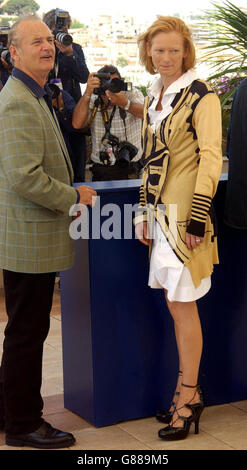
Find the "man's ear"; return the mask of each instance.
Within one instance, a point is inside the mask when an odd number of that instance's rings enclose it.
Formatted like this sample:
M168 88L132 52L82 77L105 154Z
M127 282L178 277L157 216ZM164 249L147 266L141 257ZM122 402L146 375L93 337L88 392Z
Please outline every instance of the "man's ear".
M19 54L17 47L12 44L9 47L9 49L11 56L13 60L13 62L17 62L16 61L18 62L18 59L20 55Z

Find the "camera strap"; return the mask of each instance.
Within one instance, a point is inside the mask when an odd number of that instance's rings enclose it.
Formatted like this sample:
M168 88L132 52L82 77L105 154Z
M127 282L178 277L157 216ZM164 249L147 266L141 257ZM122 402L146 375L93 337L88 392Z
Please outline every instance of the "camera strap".
M103 120L105 129L105 134L102 138L102 142L110 131L110 130L113 119L116 112L117 107L114 105L113 109L111 113L110 118L109 117L107 109L109 104L105 104L102 99L99 97L95 100L94 105L94 106L89 122L89 126L90 126L94 119L98 110L99 106L101 106L100 110L102 115ZM127 139L127 132L125 118L126 120L126 112L124 109L120 108L119 107L119 111L121 119L123 120L125 131L126 141Z

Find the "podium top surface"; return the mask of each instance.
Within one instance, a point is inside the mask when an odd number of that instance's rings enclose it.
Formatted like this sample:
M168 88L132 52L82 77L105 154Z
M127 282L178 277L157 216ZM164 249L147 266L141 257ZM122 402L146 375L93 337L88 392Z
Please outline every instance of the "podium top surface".
M90 182L74 183L74 187L85 185L91 186L93 188L98 192L104 193L105 192L129 191L139 189L139 188L141 184L141 179L131 179L129 180L116 180L108 181ZM222 173L220 179L220 181L225 181L229 178L228 177L227 173Z

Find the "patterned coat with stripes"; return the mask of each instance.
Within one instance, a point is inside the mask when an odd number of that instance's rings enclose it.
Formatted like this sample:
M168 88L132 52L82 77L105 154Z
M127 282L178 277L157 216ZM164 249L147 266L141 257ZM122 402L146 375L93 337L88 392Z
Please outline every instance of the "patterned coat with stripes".
M222 157L221 144L222 140L221 117L221 109L219 99L206 82L199 80L195 80L187 87L177 94L172 104L172 111L162 122L154 133L149 122L148 108L152 101L146 97L142 135L144 171L140 191L139 213L135 219L135 224L144 220L149 216L149 221L155 218L159 223L176 256L189 268L195 287L199 285L202 279L209 276L213 270L213 265L218 263L217 239L215 219L213 210L212 201L216 191L222 168ZM185 239L186 231L197 236L204 237L203 241L195 250L188 250Z

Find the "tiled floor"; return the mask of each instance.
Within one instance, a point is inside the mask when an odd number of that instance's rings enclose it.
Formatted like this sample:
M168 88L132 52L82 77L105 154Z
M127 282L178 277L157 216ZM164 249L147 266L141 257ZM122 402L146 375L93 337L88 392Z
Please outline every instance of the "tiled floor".
M61 341L60 298L58 287L56 286L51 317L51 329L45 345L44 356L43 381L42 393L44 398L44 415L46 420L56 427L73 432L76 438L76 445L71 449L90 450L171 450L220 450L247 449L247 401L205 408L201 419L199 435L190 434L186 440L172 443L165 443L157 437L157 432L162 426L156 421L154 417L123 422L115 425L101 428L96 428L80 417L63 408L62 348ZM6 321L3 292L1 288L0 293L0 349L2 346L3 333ZM0 432L0 450L15 449L5 446L5 434Z

